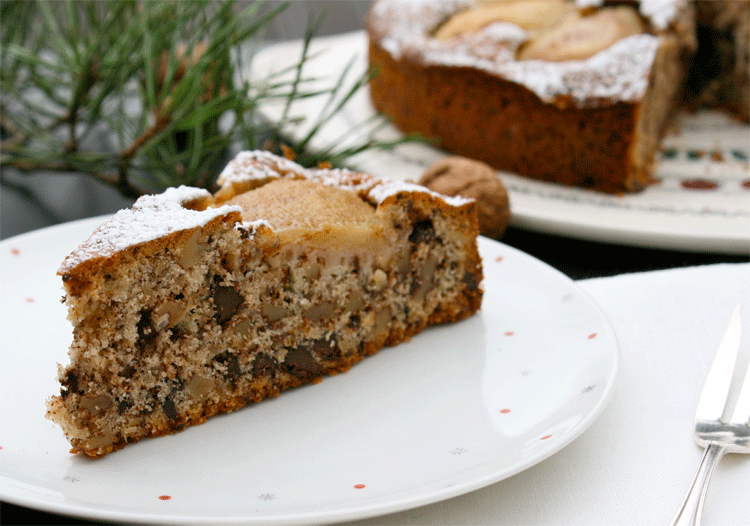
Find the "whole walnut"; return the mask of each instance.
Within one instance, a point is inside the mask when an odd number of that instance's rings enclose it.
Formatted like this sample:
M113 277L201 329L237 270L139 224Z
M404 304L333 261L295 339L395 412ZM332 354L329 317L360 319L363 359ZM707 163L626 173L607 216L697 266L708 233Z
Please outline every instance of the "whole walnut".
M435 163L427 169L419 180L420 184L445 195L454 196L458 195L475 199L477 209L480 234L499 240L507 228L510 217L510 209L508 193L495 170L485 163L457 156L450 156Z

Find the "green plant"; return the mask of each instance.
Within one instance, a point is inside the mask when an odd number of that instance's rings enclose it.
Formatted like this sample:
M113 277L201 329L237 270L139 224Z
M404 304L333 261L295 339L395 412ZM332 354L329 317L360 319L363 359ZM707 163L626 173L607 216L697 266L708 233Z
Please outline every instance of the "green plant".
M256 1L239 13L233 0L150 1L146 0L74 1L55 2L18 0L0 2L0 123L2 134L0 146L0 170L12 167L21 171L83 172L118 188L123 195L131 197L181 184L210 187L226 161L227 151L232 147L292 152L298 162L310 166L325 160L335 165L361 150L392 145L370 141L356 147L339 150L335 144L320 151L309 151L309 140L370 77L364 75L350 88L341 88L335 80L327 90L313 90L301 73L306 56L301 56L293 80L263 79L262 85L252 85L243 75L248 58L245 53L266 25L287 6L272 8ZM298 98L328 94L328 102L304 139L290 142L281 131L292 120L286 116L280 122L266 123L257 115L258 106L266 100L283 99L289 104ZM310 19L304 49L315 35L320 19Z

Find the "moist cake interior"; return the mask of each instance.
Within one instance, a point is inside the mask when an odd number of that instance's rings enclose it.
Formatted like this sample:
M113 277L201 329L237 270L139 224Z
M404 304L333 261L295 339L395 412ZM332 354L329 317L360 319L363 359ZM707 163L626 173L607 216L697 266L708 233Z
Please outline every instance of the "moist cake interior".
M60 367L61 394L48 402L48 417L61 425L74 451L96 458L143 438L176 432L220 412L231 411L302 384L319 381L323 376L344 371L367 355L410 338L430 324L458 321L478 310L481 299L481 264L476 247L476 213L472 202L463 199L454 206L427 190L391 192L378 199L343 185L327 185L296 174L280 175L255 189L235 195L216 209L210 197L158 196L116 216L86 243L61 268L74 335L69 365ZM111 230L125 230L140 213L144 224L168 222L169 215L188 215L201 225L176 231L149 241L105 250Z

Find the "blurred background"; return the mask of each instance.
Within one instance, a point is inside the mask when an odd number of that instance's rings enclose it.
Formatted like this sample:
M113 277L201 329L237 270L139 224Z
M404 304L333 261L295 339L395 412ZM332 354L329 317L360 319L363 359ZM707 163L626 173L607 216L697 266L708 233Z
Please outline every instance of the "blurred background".
M122 208L131 206L133 199L124 197L113 187L86 175L55 172L38 172L24 173L11 168L2 168L0 190L0 240L43 227L84 218L113 213ZM287 7L270 21L259 36L261 40L259 47L283 40L302 39L312 18L322 17L316 35L322 36L346 32L364 28L364 20L371 2L364 0L305 0L288 3ZM266 3L261 12L269 12L288 2L273 0ZM250 1L237 2L236 9L239 13ZM10 23L7 19L1 23Z

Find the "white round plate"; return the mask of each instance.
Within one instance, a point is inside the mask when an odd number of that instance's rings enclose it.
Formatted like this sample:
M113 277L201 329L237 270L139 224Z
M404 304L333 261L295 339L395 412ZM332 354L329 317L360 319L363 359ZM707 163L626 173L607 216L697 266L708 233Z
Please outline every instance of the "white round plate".
M44 418L46 399L57 392L56 363L65 363L71 335L56 269L66 254L105 220L100 217L50 227L0 242L2 357L0 372L0 497L4 501L50 512L100 520L170 524L299 524L326 523L376 516L428 504L475 490L516 474L550 456L579 436L603 410L613 389L618 366L618 343L610 323L595 303L567 277L523 252L482 237L479 243L485 272L483 305L479 314L456 324L430 328L407 343L385 349L342 374L222 416L174 435L142 441L97 460L72 455L59 427Z
M747 255L750 251L750 126L738 123L722 113L705 111L694 115L681 115L675 128L662 142L655 176L660 182L637 194L611 195L534 180L503 172L501 176L510 196L513 226L536 231L616 244L701 252ZM348 87L367 70L367 36L362 31L312 40L302 77L316 80L301 85L303 89L330 89L337 84L350 60L353 64L341 83ZM393 126L377 127L372 123L359 126L376 116L366 87L357 92L317 133L310 145L322 151L332 146L356 146L371 139L394 140L403 136ZM418 180L427 167L447 154L424 143L411 143L382 151L370 150L347 160L349 166L375 175L399 179ZM300 41L272 45L258 53L248 73L254 82L262 84L265 79L291 78L297 72L293 69L278 77L272 75L300 62L303 47ZM297 140L308 133L325 107L328 94L316 97L298 98L286 116L303 120L285 128L285 132ZM258 109L270 121L280 122L286 111L283 101L267 102Z

